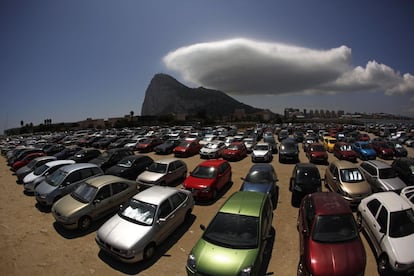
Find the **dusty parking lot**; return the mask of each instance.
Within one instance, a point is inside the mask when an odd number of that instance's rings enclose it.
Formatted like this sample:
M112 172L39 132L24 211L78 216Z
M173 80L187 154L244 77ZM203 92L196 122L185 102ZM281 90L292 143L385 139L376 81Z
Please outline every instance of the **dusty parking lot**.
M240 161L231 163L233 172L233 185L212 205L197 205L194 210L192 220L182 226L159 248L153 260L132 265L127 265L116 261L101 252L95 242L95 231L104 221L96 222L90 231L84 232L64 230L54 224L54 219L52 215L35 207L35 198L23 194L23 188L16 183L16 178L8 168L4 157L0 157L0 183L1 187L0 200L0 275L152 275L185 275L185 267L187 256L189 252L202 233L199 224L207 225L219 207L233 192L238 190L242 182L240 178L245 176L252 163L250 157ZM276 233L269 262L264 265L268 274L279 275L296 275L296 270L299 254L299 242L296 222L298 209L290 206L290 193L288 189L289 178L294 164L280 164L276 154L272 163L275 168L279 178L280 193L278 207L274 214L273 226ZM369 246L361 233L367 254L367 265L365 275L377 275L375 259ZM199 156L183 159L191 171L200 161ZM308 161L301 148L300 159L303 163ZM326 165L318 165L323 178ZM156 160L164 157L149 153ZM409 156L414 156L412 148L409 148ZM336 159L333 155L329 154L329 161Z

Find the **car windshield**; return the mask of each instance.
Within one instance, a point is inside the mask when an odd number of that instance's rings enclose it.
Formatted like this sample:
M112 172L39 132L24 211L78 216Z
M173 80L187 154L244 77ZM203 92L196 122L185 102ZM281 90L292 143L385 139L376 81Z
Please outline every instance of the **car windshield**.
M296 150L296 145L293 143L286 143L282 145L281 148L283 150Z
M361 148L364 149L371 149L372 147L371 148L370 144L361 144Z
M94 198L97 191L97 188L86 183L82 183L76 190L71 193L71 196L75 199L83 203L87 203L91 202Z
M346 169L341 169L340 172L340 177L343 182L351 183L355 183L360 182L364 180L362 174L359 170L358 168L350 168Z
M152 204L140 201L133 199L131 199L127 205L122 208L119 212L119 216L127 220L137 224L146 225L152 225L155 215L158 206Z
M205 148L211 149L215 149L218 148L218 144L214 143L207 143L205 146Z
M232 150L239 150L240 146L238 145L229 145L227 149Z
M404 237L410 235L414 233L414 213L413 209L408 209L404 210L398 211L391 213L390 217L389 236L393 238L397 238Z
M312 239L317 242L326 243L333 243L349 241L358 238L358 229L352 214L345 214L343 215L325 215L317 216L314 227L313 232Z
M44 165L38 167L33 171L34 175L42 175L45 171L49 169L49 166L45 164L42 164Z
M228 248L241 249L257 248L258 244L258 231L259 219L258 217L248 216L219 212L207 228L203 235L203 239L211 243Z
M215 167L203 166L197 166L191 174L191 176L199 178L203 178L207 179L214 178L216 174L217 170Z
M297 182L300 183L319 183L320 181L320 175L318 171L316 170L306 170L302 171L299 171L297 174Z
M62 170L58 170L48 176L46 180L49 185L57 187L58 186L62 183L65 178L67 174L68 173Z
M351 145L342 145L340 148L341 151L351 151L352 150Z
M379 178L382 179L386 179L393 178L397 177L395 170L392 168L383 168L385 169L380 169L379 172Z
M315 145L311 147L311 151L316 151L318 152L325 151L325 149L323 145Z
M265 184L273 181L271 173L266 171L255 171L251 172L246 176L245 181L255 183L261 184Z
M128 159L123 159L117 164L119 167L123 167L128 168L132 167L133 161L133 159L127 158Z
M149 172L162 173L166 173L167 169L167 164L159 163L155 162L151 164L148 169Z
M269 150L269 146L267 145L256 145L254 148L254 150L264 151Z

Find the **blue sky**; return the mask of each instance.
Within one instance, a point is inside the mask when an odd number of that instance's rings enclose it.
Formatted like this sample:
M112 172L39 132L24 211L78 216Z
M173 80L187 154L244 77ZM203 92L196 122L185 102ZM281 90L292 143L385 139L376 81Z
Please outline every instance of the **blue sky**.
M244 103L282 113L285 107L336 110L348 112L382 112L414 116L414 2L409 0L335 1L322 0L250 1L238 0L178 1L40 0L1 0L0 5L0 130L20 126L20 122L38 124L50 118L53 123L78 121L88 118L105 118L122 116L132 111L139 116L147 87L155 73L167 73L190 87L202 86L221 90Z

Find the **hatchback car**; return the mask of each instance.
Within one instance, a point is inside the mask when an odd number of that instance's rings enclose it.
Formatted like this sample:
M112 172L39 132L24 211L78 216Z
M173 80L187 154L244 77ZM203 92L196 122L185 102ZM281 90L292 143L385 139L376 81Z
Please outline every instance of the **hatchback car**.
M406 185L410 186L414 186L414 159L412 158L398 158L393 161L391 165L396 172L399 178L404 181Z
M139 142L136 146L136 150L142 153L146 152L145 153L153 151L154 148L159 145L163 143L163 142L161 139L157 138L147 138L144 140Z
M300 254L297 275L363 275L365 270L366 262L366 253L363 244L359 235L358 227L349 204L340 196L336 193L328 192L317 192L304 197L300 205L297 226L299 234L300 246Z
M307 149L305 152L307 157L311 163L318 163L327 164L328 162L328 154L323 144L319 143L313 143L307 147Z
M51 174L36 187L35 190L36 201L42 206L50 207L59 199L75 190L82 182L82 181L95 176L102 175L103 171L97 165L89 163L76 163L78 164L67 165L60 168Z
M199 152L200 158L205 159L216 159L220 158L225 147L225 145L224 141L213 141L215 142L211 142L204 144L204 145L200 150Z
M106 174L114 175L128 179L132 180L136 180L137 176L143 172L154 162L152 158L146 155L131 155L127 156L122 159L116 164L106 170Z
M249 170L246 176L242 178L243 182L241 186L240 191L248 191L261 192L269 195L271 199L274 210L277 206L279 197L279 186L277 185L278 179L276 172L274 168L271 164L254 164Z
M323 139L323 144L325 148L327 151L332 153L333 151L334 146L337 141L337 139L333 137L329 136L324 136Z
M372 190L370 185L365 178L357 164L352 163L348 161L342 160L336 160L330 164L330 166L326 168L325 173L325 186L330 190L339 194L354 207L354 206L358 205L361 199L371 194Z
M155 161L143 172L139 175L136 180L138 184L145 185L162 185L160 186L170 185L181 179L185 179L187 175L187 167L186 163L179 159L173 158L168 158Z
M154 186L138 193L130 199L128 203L121 207L118 213L105 222L97 231L95 240L101 250L124 262L132 263L149 259L154 255L156 248L180 226L184 221L190 217L194 205L194 201L190 192L185 190L168 187Z
M44 152L34 152L26 155L21 159L17 161L16 161L12 164L11 169L16 172L18 170L29 163L34 159L46 155Z
M291 198L291 205L298 208L303 197L309 194L322 191L322 181L320 175L319 170L315 164L311 163L297 163L293 169L289 184L289 189L292 193Z
M298 162L299 160L299 149L297 144L294 140L287 138L282 141L279 147L279 162L282 163L288 161Z
M363 161L360 165L361 170L363 173L366 179L371 186L374 192L389 191L393 191L399 193L406 185L397 175L396 171L389 164L382 161L376 160L370 160L368 161Z
M359 159L364 160L375 160L376 158L376 152L372 147L370 143L371 142L358 141L360 142L355 142L352 146L353 149L356 153Z
M337 142L334 146L333 153L336 158L340 160L346 160L352 162L356 162L357 160L357 156L356 152L352 149L352 144L345 142Z
M202 147L203 146L199 144L198 141L190 141L187 140L183 141L177 146L173 149L174 156L177 157L190 157L199 153L199 152Z
M363 228L371 244L377 258L378 272L382 275L388 275L393 271L406 273L410 275L414 272L414 256L413 252L414 244L414 210L404 199L394 192L380 192L363 199L358 207L357 218L359 223Z
M209 200L216 199L219 192L223 190L226 186L232 182L232 170L230 165L228 161L220 159L213 159L211 160L203 161L195 167L195 168L185 180L184 179L183 188L192 192L193 196L196 200Z
M133 151L127 148L113 148L103 152L97 157L89 161L89 163L95 164L99 166L103 171L105 171L110 167L116 164L125 157L134 155Z
M266 194L255 192L239 191L231 195L221 207L207 227L200 225L204 232L202 236L192 249L188 257L186 268L188 275L261 275L262 265L265 256L264 252L266 247L273 236L272 231L273 208L270 199Z
M373 140L371 143L373 148L376 152L377 156L383 159L393 159L395 155L394 151L391 146L384 141Z
M154 152L157 154L164 155L172 153L174 148L180 144L180 140L178 139L169 139L167 140L161 144L154 147Z
M396 158L397 157L407 157L408 155L407 149L406 149L402 143L395 141L386 141L386 142L393 150Z
M251 158L252 162L271 162L273 159L272 148L270 144L265 142L259 142L254 146L251 154Z
M71 157L69 158L75 161L77 163L81 163L88 162L93 159L97 157L101 154L101 151L99 149L89 148L88 149L84 149L77 152Z
M222 158L231 161L238 161L246 157L247 155L247 149L244 143L242 142L232 142L229 146L224 149L222 153Z
M88 179L83 182L71 193L63 197L52 206L52 213L57 223L68 229L79 229L84 230L90 227L91 223L96 220L117 210L121 204L125 202L138 192L137 182L110 175L102 175Z
M36 158L31 161L26 165L20 168L16 171L17 183L22 183L25 176L29 174L34 171L37 167L39 167L44 164L51 161L56 160L56 157L52 156L41 156Z

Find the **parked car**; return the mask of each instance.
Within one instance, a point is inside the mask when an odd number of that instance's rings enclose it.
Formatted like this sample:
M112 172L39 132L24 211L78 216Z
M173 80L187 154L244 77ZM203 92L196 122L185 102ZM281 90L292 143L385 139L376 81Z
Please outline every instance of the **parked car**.
M52 144L51 146L44 150L44 152L46 155L50 155L50 156L55 154L65 149L66 147L62 144Z
M24 193L29 195L30 194L34 194L35 190L36 187L49 175L60 168L61 167L67 165L73 164L76 162L73 160L53 160L44 164L37 168L32 172L27 175L23 178L24 189Z
M391 165L397 174L397 175L407 186L411 186L414 185L414 159L412 158L398 158L393 161Z
M220 158L225 147L225 145L224 141L217 141L219 140L212 142L206 144L201 148L199 152L200 158L205 159L216 159Z
M337 139L331 136L324 136L323 139L323 144L325 148L327 151L332 153L334 148L334 146L337 141Z
M35 194L37 203L41 206L51 207L57 200L73 191L85 180L89 178L97 176L103 174L103 171L97 165L89 163L76 163L78 164L67 165L60 168L54 172L50 175L38 185L35 189Z
M320 175L319 170L315 164L311 163L297 163L294 167L292 173L289 184L289 190L292 192L291 197L291 205L298 208L303 198L303 197L309 194L322 191L322 181Z
M247 137L242 140L242 141L245 145L248 153L251 153L255 144L257 143L256 139L252 137Z
M327 164L328 162L328 154L323 144L319 143L313 143L307 147L307 149L305 153L307 157L311 163L318 163Z
M168 154L172 153L174 148L179 145L181 141L178 139L169 139L167 140L161 144L154 147L154 152L157 154Z
M149 138L151 137L139 142L136 146L136 150L140 152L141 153L147 153L153 151L154 148L159 145L163 143L163 141L159 138Z
M325 185L330 191L335 192L339 194L353 207L357 206L363 197L364 198L372 193L372 189L370 185L364 176L358 165L344 160L336 160L330 164L330 166L326 168L325 173Z
M26 165L18 169L15 174L17 177L17 183L22 183L25 176L32 172L38 167L39 167L44 164L51 161L56 160L56 157L50 156L41 156L32 160Z
M139 175L136 180L138 184L145 185L162 185L160 186L170 185L176 182L181 179L185 179L187 175L187 166L182 160L174 158L166 158L159 160L155 161L143 172Z
M273 155L278 153L278 148L277 143L272 133L269 134L271 135L265 135L263 138L263 142L268 143L270 146L272 150Z
M269 143L263 142L258 142L253 148L251 155L251 161L254 162L271 162L273 159L272 148Z
M88 162L93 159L97 157L101 154L101 151L98 149L91 148L87 148L77 152L73 156L68 159L70 159L74 160L77 163L84 163Z
M372 142L371 140L371 144L373 148L376 152L377 156L383 159L393 159L395 155L394 151L391 147L390 145L389 145L384 141L373 140Z
M229 161L237 161L241 160L247 156L247 149L243 142L232 142L231 144L222 151L222 158Z
M168 187L154 186L138 193L130 199L128 203L122 206L118 213L105 222L97 231L95 240L101 250L108 253L115 258L124 262L133 263L138 261L151 259L155 252L157 247L168 237L186 220L190 218L192 210L194 206L194 201L190 192L185 190Z
M228 161L221 159L213 159L204 161L197 165L187 178L183 181L183 188L192 192L193 196L196 200L213 200L217 198L218 193L224 189L226 185L232 183L232 171L231 166Z
M403 144L397 141L386 141L387 144L393 149L395 157L407 157L408 155L407 149L405 148Z
M58 152L53 155L54 156L59 160L62 160L67 159L71 157L77 153L78 152L82 150L82 148L78 146L75 146L71 147L67 147L62 150L63 151Z
M299 149L297 144L294 140L290 139L286 138L288 139L283 139L279 147L279 162L282 163L288 161L299 162Z
M105 171L112 166L116 164L125 157L134 155L133 151L127 148L113 148L103 152L97 157L89 161L89 163L95 164L100 167L103 171Z
M413 209L414 211L414 186L408 186L404 188L403 188L400 194L400 196L408 202L408 203Z
M276 209L278 204L279 194L279 186L277 185L278 179L277 174L274 168L271 164L254 164L249 170L249 171L245 177L240 179L243 181L241 186L240 191L248 191L261 192L266 194L270 196L272 203L273 208Z
M12 170L16 172L17 170L26 165L34 159L42 156L46 156L44 152L33 152L27 154L21 159L14 162L11 167L12 167Z
M273 208L269 197L262 193L255 192L239 191L231 195L225 202L218 211L207 227L203 225L200 226L204 233L189 253L187 261L186 270L188 275L262 275L262 266L265 256L265 249L268 245L273 237L272 230Z
M304 197L300 205L297 226L299 234L300 244L300 254L297 275L364 275L366 264L366 253L361 239L359 235L358 227L349 204L337 193L327 192L317 192Z
M202 146L195 140L184 140L177 146L173 149L174 156L177 157L190 157L194 155L198 154Z
M85 230L89 228L92 222L112 213L120 208L118 207L127 201L138 192L137 182L110 175L101 175L99 176L87 179L80 184L72 193L68 194L57 201L52 207L52 213L57 223L68 229L78 229Z
M376 151L374 150L369 142L365 142L359 141L360 142L355 142L352 146L353 149L356 153L359 159L364 160L375 160L376 158Z
M140 155L131 155L127 156L122 159L116 164L109 168L105 172L106 174L118 176L124 178L131 180L136 180L138 175L145 171L154 161L150 156L144 155L138 154Z
M378 271L380 275L390 275L392 271L408 273L414 271L414 255L412 250L414 247L414 210L404 199L394 192L380 192L363 199L358 207L357 218L360 225L362 225L367 237L371 243L377 260Z
M388 164L382 161L376 160L371 160L367 161L363 161L360 165L361 170L369 184L371 185L373 192L389 191L393 191L399 193L406 185L397 175L396 171Z
M357 162L357 153L353 150L352 145L351 143L345 142L337 142L334 146L333 153L336 158L340 160L346 160L354 163Z

